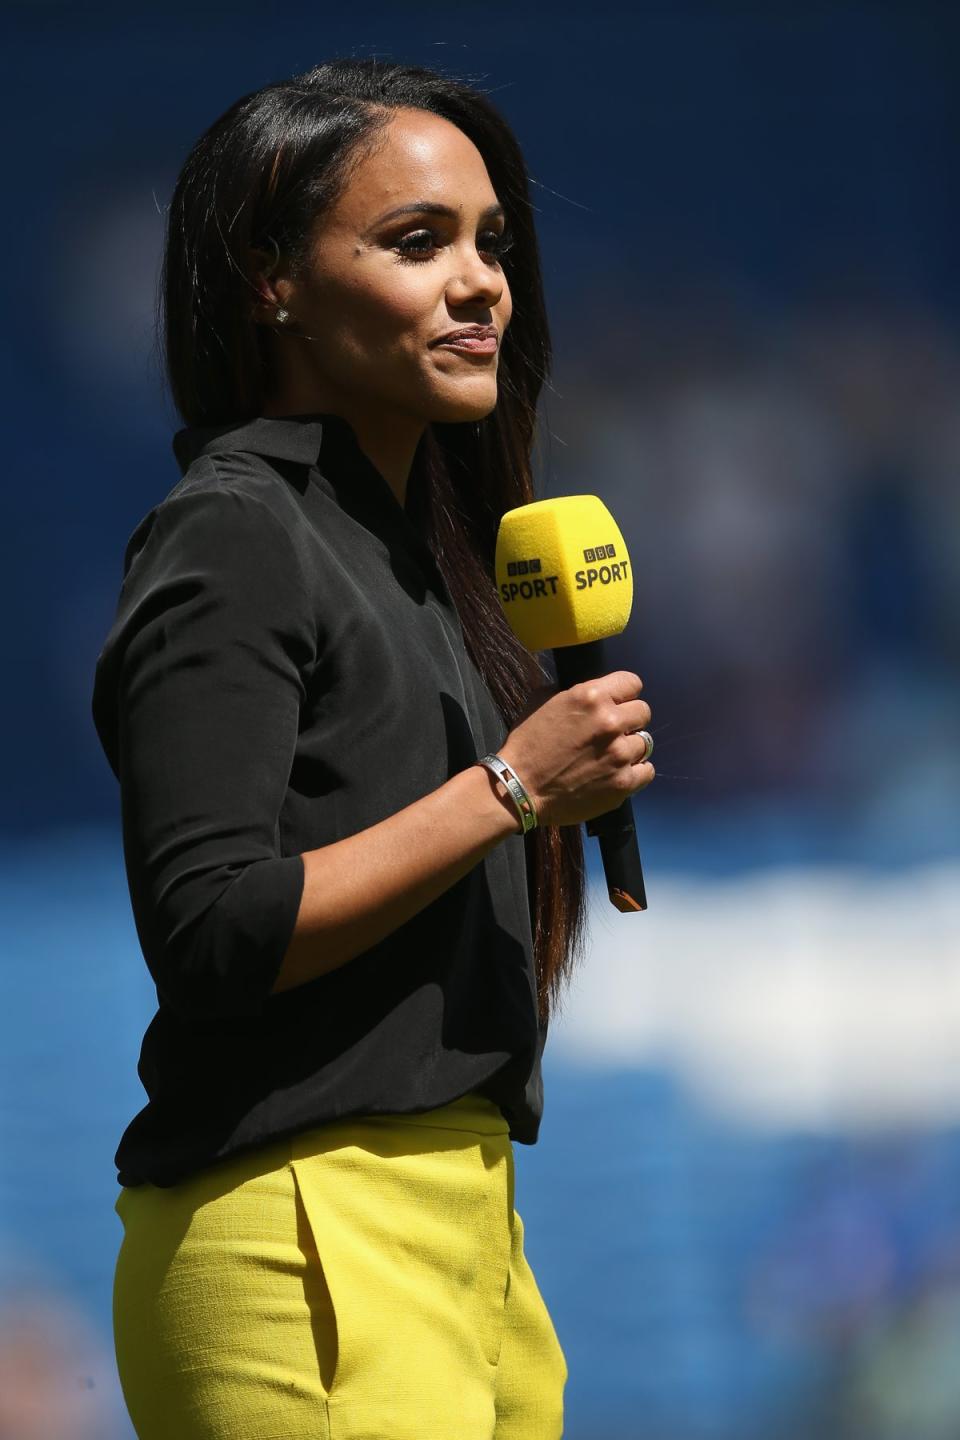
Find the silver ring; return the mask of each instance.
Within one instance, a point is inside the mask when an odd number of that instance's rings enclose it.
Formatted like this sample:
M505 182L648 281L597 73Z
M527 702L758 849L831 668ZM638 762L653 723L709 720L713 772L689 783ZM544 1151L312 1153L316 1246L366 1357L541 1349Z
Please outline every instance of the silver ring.
M648 762L653 752L654 746L653 736L646 730L642 729L634 732L644 738L646 746L645 752L638 763L643 763Z

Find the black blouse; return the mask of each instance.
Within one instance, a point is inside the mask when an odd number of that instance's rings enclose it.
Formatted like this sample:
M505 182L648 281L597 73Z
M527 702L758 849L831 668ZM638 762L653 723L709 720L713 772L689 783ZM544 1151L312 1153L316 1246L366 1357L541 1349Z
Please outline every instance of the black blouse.
M547 1027L538 1020L524 835L510 835L449 889L373 947L308 983L271 995L295 923L305 879L301 854L363 830L415 801L502 744L507 728L465 648L459 618L428 546L412 518L339 416L259 417L236 426L181 429L172 442L183 477L138 525L128 541L117 613L96 664L92 715L107 758L119 781L125 865L137 931L159 1006L144 1036L138 1071L149 1101L122 1135L116 1157L120 1185L169 1185L227 1155L321 1123L357 1114L420 1112L477 1089L500 1105L516 1141L535 1144L542 1112L541 1059Z

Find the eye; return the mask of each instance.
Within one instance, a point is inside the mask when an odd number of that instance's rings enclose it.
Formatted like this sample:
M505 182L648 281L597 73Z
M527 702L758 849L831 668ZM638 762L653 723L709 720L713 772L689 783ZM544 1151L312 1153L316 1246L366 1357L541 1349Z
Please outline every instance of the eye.
M395 248L401 261L411 261L415 263L435 258L437 232L429 229L423 229L405 234ZM492 230L481 232L481 242L486 238L493 241L489 244L478 243L478 250L482 253L491 253L497 261L504 256L514 243L512 238L506 230L502 233Z
M431 259L433 250L437 247L432 243L436 232L428 230L420 230L403 236L396 248L401 259L405 260Z

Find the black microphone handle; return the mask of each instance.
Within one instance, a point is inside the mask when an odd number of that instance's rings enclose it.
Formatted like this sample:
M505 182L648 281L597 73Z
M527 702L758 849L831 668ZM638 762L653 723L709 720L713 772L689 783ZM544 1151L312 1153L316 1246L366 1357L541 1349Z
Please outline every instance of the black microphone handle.
M610 902L620 911L642 911L648 909L634 820L631 796L627 796L619 806L586 822L587 833L598 838ZM559 687L563 689L610 673L605 658L605 641L599 639L572 645L555 647L552 652L555 663Z

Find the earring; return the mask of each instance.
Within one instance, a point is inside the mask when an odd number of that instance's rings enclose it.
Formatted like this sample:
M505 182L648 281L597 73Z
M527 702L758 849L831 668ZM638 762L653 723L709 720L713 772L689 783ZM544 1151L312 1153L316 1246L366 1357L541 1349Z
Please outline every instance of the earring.
M276 309L275 316L278 323L282 324L289 319L289 312L281 306Z

